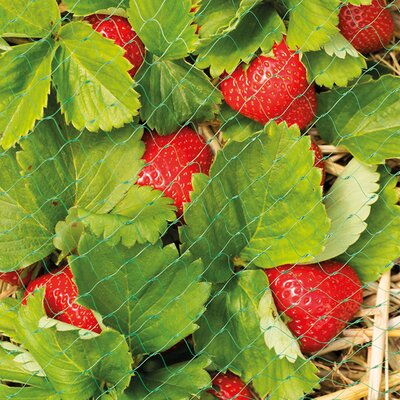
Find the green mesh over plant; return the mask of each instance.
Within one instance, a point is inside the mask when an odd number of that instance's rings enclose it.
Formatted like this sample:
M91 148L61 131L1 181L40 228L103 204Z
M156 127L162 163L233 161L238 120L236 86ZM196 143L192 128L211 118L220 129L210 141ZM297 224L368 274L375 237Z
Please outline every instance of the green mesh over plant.
M0 0L0 400L201 400L400 399L400 2L392 0L14 0Z

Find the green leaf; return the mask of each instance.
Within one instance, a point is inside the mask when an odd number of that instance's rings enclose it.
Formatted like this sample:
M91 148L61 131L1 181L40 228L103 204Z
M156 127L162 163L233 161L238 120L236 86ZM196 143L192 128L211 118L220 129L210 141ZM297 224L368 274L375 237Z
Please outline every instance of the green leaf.
M136 235L136 240L140 243L147 241L153 244L159 239L159 235L164 233L167 228L167 221L174 221L176 218L174 202L171 198L164 196L163 192L156 190L149 186L142 186L134 185L129 190L123 200L116 205L112 212L119 215L129 218L130 222L135 229Z
M318 98L318 110L319 118L317 122L317 127L320 135L326 142L345 147L358 159L369 164L383 163L385 159L400 157L400 137L399 133L400 123L398 116L400 112L400 77L386 75L375 81L370 81L345 88L340 88L320 94Z
M196 52L199 56L197 60L197 66L203 69L210 66L210 72L212 76L216 77L220 76L223 72L232 73L242 60L249 60L260 47L265 52L269 52L275 42L280 42L285 31L285 26L278 14L272 7L263 4L256 7L250 12L244 15L235 29L214 37L211 41L209 40L197 47Z
M54 392L62 392L64 397L73 400L82 400L101 393L109 387L121 392L128 386L130 380L132 360L126 343L122 335L109 329L104 330L100 335L77 330L58 331L56 325L52 324L46 325L47 316L43 321L45 314L43 307L43 290L28 298L27 305L20 307L15 324L17 335L16 340L22 343L45 372L48 381L54 389Z
M339 32L331 38L330 41L322 47L329 56L333 57L334 55L342 59L349 55L353 57L358 57L361 55L346 38Z
M346 4L352 4L357 6L364 5L370 5L372 2L372 0L346 0L342 2Z
M81 22L73 22L63 26L59 33L60 45L56 53L53 65L53 78L59 101L67 123L72 123L74 127L80 130L85 128L91 131L109 131L113 128L118 128L131 121L138 112L140 105L137 94L133 87L133 83L128 71L131 67L130 63L123 57L124 50L92 29L88 24Z
M120 400L171 400L183 400L192 399L194 395L199 395L202 389L210 386L211 379L205 369L210 363L206 358L200 357L189 361L171 365L165 368L160 369L147 374L138 374L138 377L132 381L132 384L124 394Z
M113 136L100 132L93 141L93 134L85 131L78 134L71 128L65 131L57 123L56 119L52 118L40 122L30 136L21 142L22 151L16 152L13 148L0 155L0 263L2 271L15 270L29 265L49 255L54 250L53 241L56 222L64 220L70 207L78 206L97 213L105 213L114 208L134 183L143 164L141 159L144 149L144 145L141 140L142 128L128 126L113 132Z
M166 230L168 225L168 221L172 221L176 219L175 209L172 199L164 196L162 192L155 190L148 186L140 186L134 185L128 192L124 199L108 214L97 214L89 212L83 209L77 209L77 219L74 221L80 225L88 226L95 235L103 237L110 246L114 246L120 242L127 247L131 247L138 243L142 244L148 242L155 244Z
M267 397L272 400L297 400L303 397L303 393L309 393L318 383L317 370L312 363L299 357L290 361L283 354L276 354L274 350L269 348L264 341L264 331L260 326L260 317L259 313L260 301L268 290L268 283L264 271L242 271L223 285L218 286L213 297L199 323L201 328L194 334L196 350L211 358L213 362L213 368L220 371L230 370L240 376L245 383L252 382L254 388L261 398ZM271 335L276 335L275 341L282 340L289 349L291 344L285 333L273 326Z
M60 221L56 224L55 229L55 235L53 241L54 247L60 250L57 263L59 263L67 256L76 252L78 246L79 240L84 230L84 225L78 218L77 208L74 207L69 210L69 213L64 221Z
M379 188L379 173L376 172L377 166L366 165L361 163L353 158L338 177L324 199L324 201L328 215L331 220L331 227L327 237L324 251L315 258L314 262L318 262L328 260L336 257L342 254L353 244L358 240L360 236L367 226L365 221L370 213L371 205L377 201L378 197L376 193Z
M102 132L96 135L95 140L92 133L85 131L79 133L70 128L65 127L61 130L55 121L48 120L46 127L43 122L37 127L37 133L30 136L29 140L21 143L23 151L18 154L18 162L24 171L34 171L28 175L36 184L44 198L51 199L56 194L61 194L61 200L68 210L72 206L78 206L94 212L103 213L109 212L123 197L136 180L144 161L140 159L144 151L144 145L141 139L143 131L142 127L128 125L118 130L113 131L112 135ZM58 219L64 219L66 215L65 210L63 217ZM40 187L46 185L49 189Z
M262 0L207 0L202 1L200 11L196 17L196 21L201 28L199 32L200 37L203 39L221 35L230 31L234 30L243 16L251 11L252 8L262 2Z
M206 392L202 392L200 395L199 399L202 400L215 400L215 396L210 393Z
M104 316L104 323L122 332L127 336L133 355L163 351L172 346L193 332L198 327L194 323L204 311L204 304L209 295L209 284L200 281L203 270L200 260L195 261L188 255L178 258L177 249L172 245L161 249L161 242L154 246L148 245L137 245L129 249L121 245L112 247L90 235L83 235L79 245L79 257L71 257L70 261L80 294L80 303L97 311Z
M14 298L9 297L3 298L0 302L0 333L7 336L12 337L15 335L15 330L14 321L17 315L18 306L20 305L20 301Z
M361 279L366 282L375 281L386 270L392 266L396 259L400 257L400 208L397 204L399 200L399 194L396 190L397 179L394 175L390 175L383 166L378 169L381 174L379 196L378 201L372 205L370 214L367 220L367 228L362 234L359 240L346 251L339 259L350 264L356 271Z
M279 313L276 307L270 290L269 290L264 292L264 293L259 301L258 311L260 320L260 326L261 330L264 334L264 342L267 347L272 350L281 358L286 358L289 362L294 363L298 357L304 359L297 341L287 326L280 317Z
M225 103L223 103L220 109L220 113L218 117L222 124L220 129L221 129L224 140L231 140L241 142L258 133L265 127L261 124L244 116L238 112L234 110Z
M0 37L0 51L7 51L12 49L12 45L11 47L6 40Z
M11 387L1 384L0 385L0 396L5 399L31 400L64 400L59 394L53 392L55 391L31 387Z
M131 247L137 243L144 243L148 242L155 244L167 229L168 223L176 218L173 200L164 196L162 192L155 190L147 186L142 186L133 185L124 198L110 213L102 214L88 211L82 208L72 207L65 221L60 221L56 226L56 236L54 240L55 247L61 250L59 262L67 255L75 253L81 236L85 227L89 228L94 235L104 238L109 246L114 246L120 242L127 247Z
M192 4L191 0L149 0L145 1L139 0L130 0L130 7L128 10L129 20L133 28L150 52L163 59L169 59L171 60L183 58L193 51L197 40L196 29L194 22L194 13L191 12Z
M158 59L148 54L146 64L141 68L136 76L138 83L138 90L141 95L143 103L140 113L142 119L146 121L150 128L154 129L161 134L169 134L188 121L201 121L213 119L216 104L221 102L222 96L218 89L212 85L205 73L183 60L171 61Z
M52 233L54 226L59 218L63 218L66 211L59 199L55 199L54 196L47 196L53 189L51 185L59 177L53 171L53 179L49 182L43 180L40 184L36 186L38 175L37 170L26 176L19 175L21 168L16 159L16 153L14 149L10 149L9 151L0 155L0 263L2 271L16 270L30 265L51 253L53 249L52 240ZM41 132L51 135L47 125L42 124ZM39 192L42 187L44 191L43 195ZM41 169L47 169L44 164Z
M289 128L284 124L272 123L266 126L265 131L253 136L241 143L231 142L218 154L210 171L210 179L203 175L195 175L193 179L194 190L191 196L191 203L185 207L185 220L187 225L183 227L182 240L194 255L203 259L208 279L219 281L228 279L232 268L232 261L239 265L246 265L252 263L262 268L267 268L283 264L309 260L322 251L325 238L329 228L329 223L322 201L321 174L313 165L314 158L308 137L299 137L299 129L294 126Z
M52 39L51 39L15 46L10 50L4 53L0 57L0 131L2 135L1 142L2 147L6 149L14 145L21 137L25 135L33 128L35 121L43 117L43 110L47 103L48 95L50 91L51 73L51 65L55 47Z
M330 56L323 50L320 51L304 53L302 57L302 62L306 65L308 74L308 80L313 81L320 86L325 86L331 89L334 85L341 86L345 86L352 80L360 76L363 69L367 67L365 59L361 56L357 57L346 55L344 59L337 56Z
M0 342L0 379L3 381L18 383L28 386L31 386L47 390L51 389L51 387L43 376L38 376L36 366L40 369L40 368L29 353L24 349L9 342ZM37 364L32 367L32 364Z
M11 37L19 37L40 38L48 36L53 30L54 26L60 19L60 15L57 3L55 0L28 1L24 0L0 0L0 36Z
M339 21L338 15L340 8L340 0L283 0L289 10L289 21L287 37L288 46L294 49L299 48L302 52L319 50L321 46L329 42L330 38L339 31L337 26Z
M68 11L72 12L77 15L86 15L96 13L97 11L104 10L110 8L129 8L129 0L87 0L83 1L77 0L64 0L63 3L67 8Z

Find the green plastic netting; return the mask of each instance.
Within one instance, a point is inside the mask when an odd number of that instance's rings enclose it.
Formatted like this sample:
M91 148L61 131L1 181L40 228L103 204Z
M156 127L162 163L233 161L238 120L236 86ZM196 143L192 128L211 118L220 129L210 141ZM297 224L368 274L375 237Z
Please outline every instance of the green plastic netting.
M400 59L400 1L375 0L0 0L0 400L112 400L197 400L400 399Z

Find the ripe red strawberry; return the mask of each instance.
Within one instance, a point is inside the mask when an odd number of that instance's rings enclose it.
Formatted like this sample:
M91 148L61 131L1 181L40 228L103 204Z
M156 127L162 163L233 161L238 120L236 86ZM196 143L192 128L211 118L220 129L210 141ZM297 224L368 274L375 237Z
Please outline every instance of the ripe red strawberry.
M100 333L101 329L92 311L76 303L75 303L78 293L77 287L73 280L73 275L69 266L61 267L51 272L37 278L28 285L24 295L23 304L26 304L26 297L40 287L45 287L44 307L48 316L70 324L80 328L90 330L94 332Z
M211 374L213 379L212 380L213 389L207 391L217 398L221 400L229 400L233 399L238 400L250 400L254 399L254 398L250 391L242 381L237 376L230 372L224 373L215 373Z
M220 88L227 104L236 111L260 123L264 124L273 118L278 122L286 121L290 125L297 123L301 130L311 122L315 115L317 105L315 87L308 84L306 76L306 69L300 60L300 56L287 47L285 40L273 46L273 56L258 56L248 65L241 63L230 76L225 77L221 83Z
M362 291L360 282L355 272L348 266L336 261L329 260L319 264L301 265L287 265L265 270L269 280L273 296L278 310L286 314L291 320L288 325L295 336L299 338L302 352L311 352L320 350L339 334L358 310L362 302Z
M339 28L343 36L360 52L365 54L371 52L377 51L388 45L394 34L394 23L393 16L387 8L384 0L373 0L371 5L367 5L357 6L349 4L342 7L339 14Z
M177 213L178 217L182 215L183 211L183 204L190 201L190 193L193 189L192 184L192 174L201 172L208 175L213 158L212 152L200 136L192 129L186 127L177 132L165 136L161 136L155 132L150 133L146 132L143 138L146 148L145 152L143 157L147 163L140 173L137 183L142 186L147 185L164 192L166 196L171 197L174 201L178 209Z
M315 89L314 84L308 88L304 94L292 101L286 110L277 120L278 123L284 121L290 126L296 124L302 129L306 128L309 123L314 119L317 108L317 101Z
M21 286L25 286L29 283L32 276L33 270L30 268L26 268L15 271L3 273L0 273L0 280L1 280L11 285L21 287Z
M325 168L323 158L323 154L321 150L317 144L313 141L311 141L311 148L314 152L314 166L320 168L322 172L321 185L322 186L323 186L325 178Z
M129 72L132 77L134 76L143 62L145 55L145 48L143 43L132 28L129 23L128 19L118 16L99 14L93 14L85 18L92 26L96 31L100 33L105 37L114 41L118 45L126 50L125 57L133 66Z

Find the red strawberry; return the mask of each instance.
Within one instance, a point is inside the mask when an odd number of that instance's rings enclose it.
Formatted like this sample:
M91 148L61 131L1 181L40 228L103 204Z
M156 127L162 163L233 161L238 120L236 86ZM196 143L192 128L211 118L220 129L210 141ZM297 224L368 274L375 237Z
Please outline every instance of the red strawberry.
M371 5L367 5L357 6L349 4L342 7L339 14L339 28L343 36L360 52L365 54L371 52L377 51L388 45L394 34L394 23L393 16L387 8L384 0L373 0Z
M276 119L278 123L284 121L290 126L296 124L302 129L306 128L315 116L317 108L317 100L316 96L315 87L312 85L307 89L305 93L291 102L289 106L286 110L280 117Z
M255 58L248 66L242 63L236 69L230 76L224 78L220 86L223 95L227 104L236 111L260 123L264 124L273 118L278 122L286 121L290 125L297 123L302 130L313 120L316 110L316 95L314 86L310 86L307 81L305 66L301 63L299 55L287 47L285 40L281 42L273 46L273 56L265 56L261 55Z
M134 76L143 62L145 55L145 49L144 45L140 39L136 34L129 23L128 19L118 16L99 14L93 14L85 18L92 26L96 31L100 33L105 37L114 41L118 45L126 50L125 57L133 66L129 72L132 77Z
M155 132L150 133L146 132L143 138L146 148L146 150L143 157L147 163L140 173L137 183L142 186L147 185L164 192L166 196L171 197L174 201L178 209L177 216L181 216L183 212L183 204L190 201L190 192L193 190L192 185L192 174L201 172L208 175L213 158L212 152L200 136L192 129L186 127L177 132L165 136L161 136Z
M24 295L23 304L26 304L26 297L40 287L45 287L45 293L44 304L47 315L54 318L80 328L90 330L94 332L100 333L101 329L92 311L76 303L75 303L78 293L77 287L73 280L73 275L69 266L61 267L51 272L41 276L30 283L27 288Z
M321 185L322 186L323 186L325 178L325 168L323 158L323 154L321 150L317 144L313 141L311 141L311 147L310 147L314 152L314 166L320 168L322 172Z
M350 267L339 262L330 260L319 264L301 265L286 265L264 270L268 277L275 302L279 312L284 312L291 320L288 325L291 330L300 341L302 351L307 352L319 351L338 335L358 310L362 302L362 291L360 282L356 274Z
M237 376L230 372L224 374L220 373L215 373L211 374L213 379L212 380L213 389L207 391L217 398L221 400L228 400L232 399L239 400L250 400L255 399L251 393L244 383Z
M11 285L21 287L21 286L25 286L29 283L32 276L33 270L30 268L26 268L15 271L3 273L0 273L0 280L1 280Z

